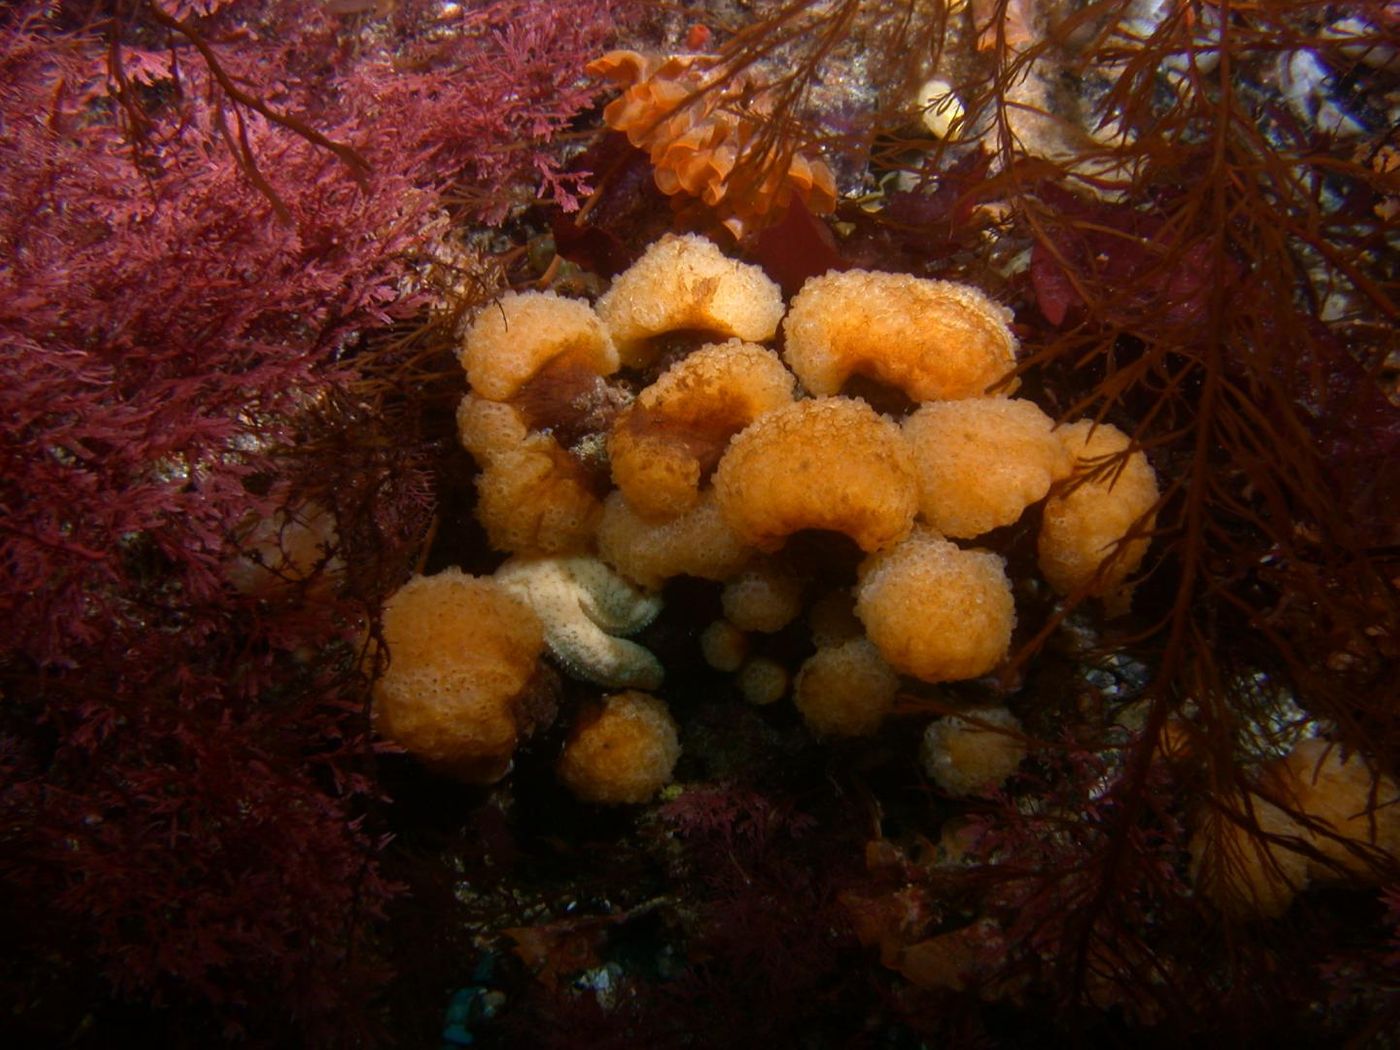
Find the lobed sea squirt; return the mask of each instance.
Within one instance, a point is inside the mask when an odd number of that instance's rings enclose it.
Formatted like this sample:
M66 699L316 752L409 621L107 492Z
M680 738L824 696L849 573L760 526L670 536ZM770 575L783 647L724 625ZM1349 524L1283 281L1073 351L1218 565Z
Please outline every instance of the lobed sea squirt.
M698 238L670 238L656 244L602 296L597 314L584 302L537 294L513 295L484 308L465 336L462 359L470 386L459 414L461 437L480 465L478 515L493 542L512 554L492 582L535 609L555 660L573 677L617 687L657 688L664 670L647 650L620 637L663 611L659 590L683 574L721 582L725 616L707 635L711 658L734 668L740 691L769 703L787 692L794 671L760 653L745 656L747 634L784 630L804 608L807 586L789 563L773 559L797 534L834 532L865 554L855 588L845 588L850 627L805 662L796 677L798 709L817 734L873 734L891 709L901 674L930 683L976 678L994 672L1008 656L1017 611L1004 560L993 552L964 548L935 527L970 536L1014 521L1070 470L1071 451L1032 403L984 396L1013 363L1015 346L1002 309L975 290L908 277L862 275L861 316L875 309L883 323L863 328L858 346L836 341L820 352L850 357L823 381L809 369L811 351L794 349L794 332L854 308L846 274L814 279L798 294L786 325L792 374L771 349L735 338L689 351L633 395L661 340L696 326L760 341L776 335L782 307L772 283ZM592 396L623 406L565 448L552 436L574 426L577 402L528 399L529 388L562 364L593 377ZM858 370L896 383L925 404L900 424L842 388L842 378ZM557 498L585 469L578 448L607 449L616 491L577 486L582 502ZM1141 514L1140 495L1095 532L1084 563L1107 559ZM1094 508L1117 489L1111 480L1079 487L1080 520L1098 523ZM970 456L984 439L996 463L949 466L948 448L964 440ZM549 448L541 475L501 466L541 442ZM1144 460L1132 484L1155 494L1155 482ZM621 619L600 606L614 593L627 599ZM507 528L500 519L525 513L530 528ZM922 334L914 349L899 335L917 327ZM500 478L513 487L511 499L495 498ZM1069 534L1063 527L1049 536L1063 547ZM1135 564L1118 558L1118 580ZM392 711L382 719L391 736L396 723ZM826 586L824 604L842 595ZM940 401L929 390L964 399ZM929 388L920 376L943 376Z

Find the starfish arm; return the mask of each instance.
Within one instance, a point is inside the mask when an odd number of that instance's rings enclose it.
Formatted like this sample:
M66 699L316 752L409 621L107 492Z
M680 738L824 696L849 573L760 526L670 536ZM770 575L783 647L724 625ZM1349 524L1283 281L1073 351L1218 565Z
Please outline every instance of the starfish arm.
M657 689L661 684L665 672L653 653L635 642L609 635L589 622L586 628L576 625L557 631L546 631L546 643L552 656L570 676L613 688Z
M551 655L571 677L617 688L655 689L662 681L664 671L655 656L644 647L613 635L610 630L638 630L659 612L660 599L642 593L595 558L515 557L503 564L494 575L498 583L530 606L540 619Z
M580 604L585 615L608 634L629 635L644 628L654 620L663 608L659 595L646 593L597 558L576 557L568 559L564 569L578 584L580 591Z

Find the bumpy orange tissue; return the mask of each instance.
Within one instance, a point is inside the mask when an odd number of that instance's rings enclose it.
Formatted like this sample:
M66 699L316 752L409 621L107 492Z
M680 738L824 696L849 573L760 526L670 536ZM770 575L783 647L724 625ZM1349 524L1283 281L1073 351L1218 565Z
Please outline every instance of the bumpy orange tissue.
M1141 564L1150 542L1145 534L1123 543L1130 531L1148 532L1153 524L1148 516L1159 497L1157 478L1145 455L1140 451L1129 453L1117 474L1080 484L1047 499L1037 549L1041 572L1058 593L1065 594L1084 588L1089 595L1104 598L1111 613L1125 611L1131 590L1125 581ZM1112 425L1083 420L1057 431L1066 449L1075 457L1075 471L1083 472L1111 457L1123 457L1130 445L1129 437Z
M726 619L742 631L777 632L801 615L804 581L787 568L769 559L757 559L743 572L726 582L721 594L721 603Z
M856 637L832 646L821 648L804 662L797 676L794 688L794 701L808 726L818 735L844 737L868 736L876 732L892 708L899 685L899 677L868 639Z
M1316 879L1334 879L1343 874L1352 880L1375 881L1381 876L1377 861L1400 861L1400 786L1390 776L1380 775L1357 752L1345 753L1340 746L1321 739L1304 740L1284 759L1273 765L1265 779L1266 789L1281 802L1320 823L1305 832L1307 841L1324 856L1325 860L1308 859L1309 875Z
M335 552L339 545L335 517L329 510L315 503L306 503L294 509L279 509L273 516L248 523L239 538L240 556L227 565L226 576L236 589L247 595L267 596L283 593L296 584L310 580L313 586L323 588L330 585L344 573L344 562Z
M701 486L718 462L731 436L767 411L793 401L794 379L772 350L733 339L725 343L707 345L683 358L643 391L616 419L607 442L614 482L641 515L658 519L672 518L692 509L699 502Z
M374 686L374 717L378 731L430 766L470 782L490 783L508 771L519 735L529 727L523 699L544 646L543 629L532 611L489 579L475 578L452 567L434 576L413 578L388 599L383 611L383 634L390 665Z
M967 717L952 716L936 720L926 729L921 749L921 759L925 770L943 790L954 796L963 796L991 791L1001 786L1016 770L1028 752L1020 721L1005 706L969 711Z
M776 702L786 695L791 679L788 668L781 662L770 657L752 656L743 662L736 677L736 685L745 701L755 706L765 706Z
M710 623L700 635L701 652L707 664L715 670L732 673L738 670L748 655L748 637L742 630L722 618Z
M561 781L581 800L602 804L645 803L670 781L681 750L676 726L663 702L643 692L630 691L606 696L601 703L590 706L581 714L556 768Z
M930 682L970 679L988 673L1006 656L1015 622L1014 601L1003 558L983 550L964 550L927 529L919 529L897 547L868 557L859 570L856 611L868 634L888 662L898 670Z
M852 375L865 376L900 390L914 401L979 397L1008 373L1014 364L1018 342L1008 326L1012 313L971 286L898 274L851 270L809 279L792 302L783 326L785 358L808 393L819 396L837 394Z
M597 375L609 375L619 368L619 356L603 323L586 302L562 297L552 292L507 293L481 310L465 335L459 358L472 389L482 396L498 402L514 398L528 382L548 366L578 368Z
M724 518L744 542L767 551L778 550L792 533L807 529L845 533L867 552L892 545L909 533L916 508L917 484L911 453L897 425L857 398L825 398L795 402L762 416L733 438L715 474L713 485Z
M603 509L584 468L548 433L529 431L517 407L467 394L458 406L457 419L459 438L482 470L475 481L478 495L476 515L494 549L518 553L555 554L581 552L590 546Z
M494 549L531 554L575 553L589 548L602 506L586 468L548 432L533 425L531 413L576 406L582 399L606 397L601 378L619 368L618 354L602 322L587 303L544 292L508 293L481 310L465 335L459 356L471 388L457 413L459 437L481 469L476 482L478 498L477 514Z
M1288 839L1303 840L1302 829L1284 810L1256 794L1233 792L1200 811L1190 843L1190 874L1198 892L1213 902L1222 912L1237 918L1271 918L1283 914L1308 881L1307 861L1303 854L1287 846Z
M647 589L658 589L669 579L682 575L723 581L741 570L754 553L725 521L712 492L706 492L693 510L662 523L654 523L640 516L620 492L614 492L605 499L597 533L598 551L603 560L632 581Z
M750 342L763 342L773 338L784 311L780 288L758 267L731 259L707 238L693 235L667 235L652 244L635 263L617 277L597 303L597 312L610 332L624 364L634 367L647 365L654 355L648 341L659 335L677 330L696 330Z
M1312 881L1372 884L1382 881L1400 858L1400 787L1393 778L1378 773L1357 753L1344 754L1340 746L1321 739L1307 739L1263 770L1257 793L1229 792L1225 801L1201 811L1190 845L1192 877L1198 889L1226 913L1242 918L1273 918L1285 912L1296 895Z
M946 537L971 538L1016 521L1026 507L1043 498L1055 480L1068 476L1074 459L1054 433L1054 422L1031 401L1005 398L977 398L927 403L904 420L903 429L913 452L919 479L921 517Z

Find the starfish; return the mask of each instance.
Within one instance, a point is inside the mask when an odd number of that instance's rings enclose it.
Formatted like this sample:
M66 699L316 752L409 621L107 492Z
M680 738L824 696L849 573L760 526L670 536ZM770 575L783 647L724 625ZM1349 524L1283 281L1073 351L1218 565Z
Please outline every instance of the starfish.
M663 679L663 670L655 655L641 645L618 636L634 633L649 624L662 610L660 597L642 591L594 556L514 556L495 571L494 580L531 607L544 626L546 644L555 660L573 677L615 688L657 689Z

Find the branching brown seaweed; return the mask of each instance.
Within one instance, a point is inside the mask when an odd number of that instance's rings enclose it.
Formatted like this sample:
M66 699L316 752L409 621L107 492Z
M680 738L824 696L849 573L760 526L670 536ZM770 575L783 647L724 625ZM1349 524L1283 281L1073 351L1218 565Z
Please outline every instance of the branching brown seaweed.
M1165 487L1151 531L1154 545L1131 619L1102 627L1076 657L1089 664L1140 661L1146 672L1131 690L1108 695L1133 700L1132 732L1117 742L1081 848L1040 856L1030 877L1069 893L1074 902L1048 891L1043 900L1070 1001L1117 1002L1154 995L1124 966L1097 972L1127 891L1151 859L1140 832L1165 805L1189 822L1197 808L1244 791L1260 761L1319 731L1394 774L1400 737L1395 701L1400 613L1396 595L1400 414L1386 392L1400 298L1387 225L1395 210L1394 131L1373 103L1394 85L1393 17L1384 5L1084 2L1053 11L1017 0L990 0L951 10L942 3L789 0L731 36L720 53L731 73L780 66L766 148L750 164L819 145L846 175L845 192L874 191L873 208L842 207L831 265L883 266L869 246L899 243L908 259L911 230L922 234L930 272L977 282L1014 301L1026 354L1018 371L1069 419L1086 415L1121 426L1153 461ZM968 116L946 140L918 131L913 88L936 70L954 84ZM1346 126L1287 74L1305 61L1327 69L1357 116ZM1085 615L1073 595L1020 653L1019 666L1030 675L1059 632ZM837 111L832 84L861 47L874 92ZM1265 957L1242 930L1231 958L1240 975ZM1081 723L1074 746L1106 749L1113 734ZM1157 914L1160 936L1203 906L1178 899L1177 918ZM1254 995L1237 983L1218 1010L1229 1014ZM1169 788L1161 774L1164 740L1176 756ZM1122 457L1097 464L1091 477L1111 477ZM1008 846L988 877L1016 859ZM1237 817L1261 837L1255 814ZM1029 265L1007 262L1028 249Z

